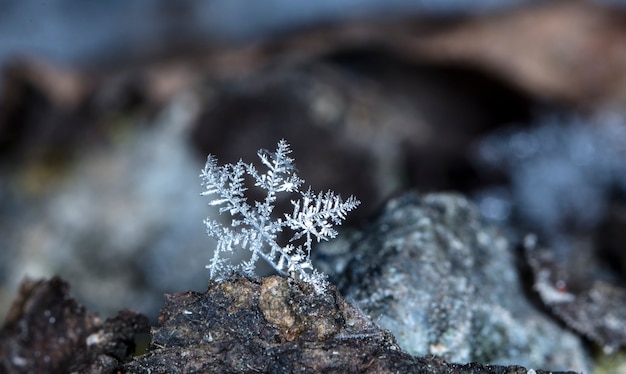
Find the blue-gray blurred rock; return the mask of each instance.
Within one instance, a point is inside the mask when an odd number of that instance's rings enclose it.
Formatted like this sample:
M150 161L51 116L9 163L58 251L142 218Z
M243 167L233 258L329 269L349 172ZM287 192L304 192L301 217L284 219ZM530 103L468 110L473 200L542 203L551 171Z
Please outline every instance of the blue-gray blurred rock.
M50 177L50 185L42 187L42 193L35 197L27 191L24 175L18 175L4 182L5 195L0 200L0 233L0 256L5 257L1 267L3 280L11 293L17 291L17 284L25 277L37 279L60 275L72 283L72 294L91 309L106 317L114 315L119 309L130 308L155 318L165 293L183 289L204 289L208 278L204 265L209 258L215 243L205 236L202 221L208 211L200 196L200 163L187 146L187 136L197 108L196 99L189 95L182 95L170 103L148 127L133 122L134 128L107 146L94 146L71 166L64 178ZM9 294L0 300L11 300ZM0 315L7 310L3 304Z
M590 371L590 363L579 337L561 327L532 304L522 283L514 246L498 229L483 222L476 207L462 196L451 194L430 194L421 196L410 193L390 201L376 220L358 234L346 253L325 254L326 271L338 271L336 278L345 295L352 299L383 327L392 331L402 348L414 355L437 355L453 362L477 362L503 365L512 364L556 370Z
M626 259L621 243L622 214L626 192L626 122L623 115L605 113L583 119L570 116L565 118L549 117L539 120L532 128L515 127L499 130L485 137L478 145L478 166L483 174L500 173L510 184L481 189L476 195L481 212L487 217L516 227L518 231L528 230L537 234L539 243L550 251L561 280L568 283L568 289L588 290L596 280L605 281L618 285L623 282Z
M617 190L626 192L626 130L623 117L616 115L606 115L593 120L546 118L530 129L522 128L512 128L498 131L484 138L479 145L479 162L483 168L492 168L506 174L511 183L510 188L511 203L519 216L526 225L547 235L554 236L563 233L568 229L583 230L595 227L602 220L612 193ZM487 193L488 198L494 198L497 194Z

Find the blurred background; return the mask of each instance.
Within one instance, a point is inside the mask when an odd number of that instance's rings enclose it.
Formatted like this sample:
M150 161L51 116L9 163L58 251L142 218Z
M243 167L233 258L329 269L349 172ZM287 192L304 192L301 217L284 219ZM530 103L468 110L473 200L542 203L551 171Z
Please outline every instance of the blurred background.
M368 220L385 200L406 190L463 192L475 201L484 217L518 238L528 232L537 233L540 243L552 252L559 271L573 293L601 280L623 288L626 271L626 122L626 12L619 1L408 1L320 1L304 3L285 0L139 1L32 1L0 0L0 318L6 313L22 279L59 275L69 280L76 298L106 318L127 307L156 318L164 292L205 289L208 275L205 265L215 244L204 234L203 218L211 213L200 193L199 173L209 152L222 162L255 161L257 148L273 148L281 137L290 142L301 177L316 190L334 189L345 197L354 194L363 202L344 229L355 229Z

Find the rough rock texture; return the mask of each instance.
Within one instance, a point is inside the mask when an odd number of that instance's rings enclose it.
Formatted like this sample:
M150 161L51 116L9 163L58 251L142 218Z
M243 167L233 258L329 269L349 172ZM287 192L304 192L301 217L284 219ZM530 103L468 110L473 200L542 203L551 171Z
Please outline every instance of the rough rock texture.
M88 314L85 308L68 296L69 285L57 277L47 281L27 281L23 283L18 298L15 302L0 332L0 373L56 373L60 372L85 373L100 373L111 372L120 367L122 362L131 356L135 349L134 338L139 333L148 331L148 321L146 317L129 311L122 311L117 316L102 323L96 315Z
M293 373L298 372L323 373L477 373L528 373L524 367L484 366L476 363L466 365L450 364L437 357L414 358L401 350L390 333L377 327L358 309L347 303L335 289L318 296L310 286L283 277L272 276L256 281L237 276L223 282L211 282L206 293L187 292L166 296L166 303L159 318L159 328L153 329L153 339L150 352L125 365L125 371L135 373L191 373L208 372L231 373Z
M211 282L206 293L188 292L166 295L166 304L161 311L158 328L152 328L152 342L149 352L131 359L138 334L147 333L148 325L146 316L127 311L120 312L117 317L101 323L98 317L87 313L84 307L68 296L68 284L56 277L49 281L25 282L4 327L0 331L0 373L203 373L207 372L230 373L290 373L297 372L354 373L528 373L522 366L486 366L474 363L464 365L448 363L437 357L414 358L400 349L391 333L376 326L361 311L345 301L335 288L321 295L315 293L310 286L289 278L274 276L255 281L235 275L225 282Z
M395 335L400 346L411 354L419 356L431 354L456 362L478 362L504 364L514 364L558 370L590 371L589 363L579 338L560 327L531 305L523 288L516 264L514 248L498 230L482 222L474 206L463 197L451 194L407 194L389 202L377 220L362 232L353 244L348 259L340 259L346 263L339 281L346 297L353 298L376 321Z
M537 292L546 306L569 327L594 341L603 347L604 351L608 353L615 352L618 348L626 346L626 290L608 282L597 280L581 286L573 276L562 268L554 259L553 253L545 248L538 247L534 236L530 235L525 242L525 253L534 276L534 288Z

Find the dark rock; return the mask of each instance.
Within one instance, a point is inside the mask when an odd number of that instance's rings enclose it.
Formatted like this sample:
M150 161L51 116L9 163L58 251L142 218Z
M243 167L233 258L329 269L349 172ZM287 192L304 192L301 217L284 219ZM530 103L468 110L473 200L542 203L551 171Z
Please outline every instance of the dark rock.
M190 373L211 372L228 373L292 373L296 372L353 373L527 373L527 369L517 366L485 366L474 363L465 365L451 364L437 357L414 358L402 351L389 331L381 329L371 322L361 311L345 301L334 288L321 295L316 294L310 286L284 277L272 276L256 281L241 277L233 277L223 282L211 282L206 293L186 292L166 296L166 303L159 318L159 328L153 329L153 339L150 351L125 365L125 371L135 373Z
M128 311L123 311L115 318L107 320L104 325L96 315L87 313L86 309L68 295L69 285L57 277L47 281L25 281L0 333L0 373L55 373L59 372L96 373L111 372L134 353L134 338L137 333L149 331L147 317Z
M206 293L187 292L166 296L166 303L159 317L159 328L153 330L152 350L147 354L137 358L125 367L131 372L171 373L176 372L201 372L209 370L216 372L320 372L324 370L346 372L354 368L368 369L374 372L389 370L393 357L399 370L409 370L411 358L397 347L390 333L376 327L355 308L351 306L334 290L318 296L308 285L294 282L290 279L274 276L256 282L241 278L234 278L222 283L211 282Z
M462 196L451 194L407 194L389 202L377 220L361 232L352 245L342 273L336 278L346 296L353 299L375 320L394 334L402 348L415 356L436 355L450 361L510 364L557 369L568 369L589 372L590 364L579 338L558 325L533 306L527 298L518 273L513 245L495 228L484 223L473 205ZM325 259L332 263L333 257Z
M121 311L117 317L101 323L97 316L87 313L86 309L68 296L68 284L56 277L49 281L25 282L0 334L0 373L54 373L58 372L81 373L184 373L218 372L222 373L267 372L277 373L310 372L348 373L355 372L388 373L528 373L522 366L486 366L475 363L463 365L449 363L437 357L414 358L400 348L389 331L381 329L373 323L357 308L346 302L334 287L322 295L316 294L310 286L289 278L274 276L257 281L235 276L224 282L211 282L206 293L189 292L167 295L159 320L160 328L153 328L153 341L147 354L131 359L137 334L147 332L147 317L128 311Z
M559 264L555 263L553 253L547 249L538 247L534 244L535 238L529 238L525 244L526 256L534 276L534 287L546 306L569 327L601 345L606 353L612 353L618 348L626 346L626 290L613 284L599 280L590 283L581 289L572 289L568 287L569 276Z
M149 330L148 319L144 316L128 310L123 310L114 318L107 319L104 324L99 330L89 335L87 339L87 350L78 350L69 370L74 373L100 373L119 367L121 362L127 360L136 352L136 346L135 342L138 334L143 333L147 334Z

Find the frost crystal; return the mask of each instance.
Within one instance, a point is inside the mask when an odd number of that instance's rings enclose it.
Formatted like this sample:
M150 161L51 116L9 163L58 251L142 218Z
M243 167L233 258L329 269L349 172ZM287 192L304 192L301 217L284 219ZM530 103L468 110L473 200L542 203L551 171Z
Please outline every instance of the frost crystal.
M240 160L235 164L218 165L215 157L209 155L205 166L200 175L205 189L201 195L213 197L209 205L218 206L220 213L228 212L232 217L231 226L227 227L210 218L204 220L208 236L218 239L218 244L211 262L206 266L210 271L211 278L222 279L232 271L238 271L253 276L257 259L262 258L281 274L290 276L311 284L319 294L327 287L326 276L313 268L310 258L311 247L313 240L320 241L336 237L337 232L332 226L341 224L348 212L356 208L361 203L351 195L345 202L332 191L314 194L310 187L304 192L300 188L304 181L297 176L290 153L289 145L284 139L279 142L275 153L260 149L257 153L262 163L268 170L262 174L251 164L247 164ZM293 211L274 219L272 215L278 193L294 193L300 195L298 200L291 200ZM266 194L263 201L255 201L252 206L244 195L247 188L244 181L246 173L252 178L255 186L265 190ZM225 252L232 253L237 247L251 251L251 258L235 266L222 256ZM294 232L288 244L282 246L277 243L278 234L287 228ZM296 241L304 242L297 246Z

